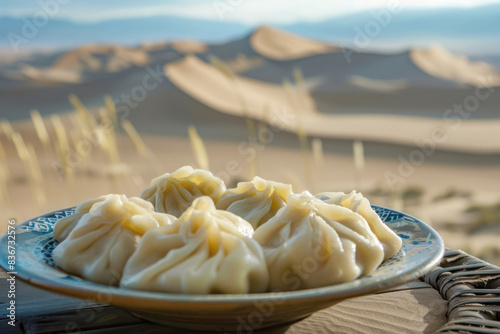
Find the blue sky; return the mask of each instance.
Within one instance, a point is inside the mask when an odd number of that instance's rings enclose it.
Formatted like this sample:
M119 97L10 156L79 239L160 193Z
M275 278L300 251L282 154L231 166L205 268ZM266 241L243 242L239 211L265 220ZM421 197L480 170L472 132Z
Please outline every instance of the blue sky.
M42 0L34 1L19 0L15 1L4 1L0 8L0 16L6 15L18 17L32 15L42 10L43 4L57 3L59 8L53 12L59 18L82 22L100 21L119 18L143 17L159 15L171 15L212 20L221 20L244 23L251 26L263 24L279 24L306 21L317 21L333 17L371 9L388 7L390 3L398 4L404 8L441 7L468 7L500 2L500 0L359 0L272 0L174 0L166 1L144 0L140 1L122 0Z

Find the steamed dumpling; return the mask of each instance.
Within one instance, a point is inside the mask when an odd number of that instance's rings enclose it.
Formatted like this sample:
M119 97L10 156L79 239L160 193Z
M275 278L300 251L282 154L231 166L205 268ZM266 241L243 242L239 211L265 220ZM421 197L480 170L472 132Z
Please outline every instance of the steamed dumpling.
M222 196L217 203L217 208L221 210L226 210L235 214L246 220L255 228L263 224L275 215L280 209L286 205L288 197L292 192L291 185L265 180L259 177L255 177L251 182L242 182L238 183L237 187L233 189L228 189Z
M70 215L58 220L54 227L53 234L55 239L59 242L64 241L76 226L83 215L89 212L92 206L96 203L106 200L106 196L100 196L100 197L82 202L76 208L74 214Z
M268 274L261 246L252 238L253 228L249 223L229 212L217 210L211 198L205 196L195 200L190 208L173 224L148 231L142 239L137 250L127 263L120 285L122 287L141 290L191 294L264 292L268 282Z
M384 257L383 247L362 216L344 207L325 203L305 191L299 195L291 195L288 200L288 204L266 223L256 229L253 238L263 246L270 277L269 290L293 290L318 287L351 281L362 275L369 274L380 265Z
M316 197L320 199L326 203L340 205L358 213L366 219L372 231L382 243L384 247L384 259L388 259L398 252L402 245L402 241L390 228L385 225L377 214L372 208L369 201L360 193L356 193L356 191L352 191L349 195L342 192L325 192L317 194Z
M57 234L56 239L63 241L53 250L53 259L58 266L69 273L75 274L94 282L109 285L117 285L120 279L125 265L129 258L135 250L142 235L147 231L173 222L176 218L167 214L155 212L152 204L138 197L128 198L124 195L109 194L91 201L87 201L79 205L75 214L55 223L54 233Z
M150 187L143 190L140 197L150 202L154 205L156 211L168 213L178 217L189 207L196 198L203 196L210 196L215 202L219 199L225 190L225 186L222 180L214 176L209 171L198 169L194 169L189 166L185 166L170 174L167 173L152 180Z

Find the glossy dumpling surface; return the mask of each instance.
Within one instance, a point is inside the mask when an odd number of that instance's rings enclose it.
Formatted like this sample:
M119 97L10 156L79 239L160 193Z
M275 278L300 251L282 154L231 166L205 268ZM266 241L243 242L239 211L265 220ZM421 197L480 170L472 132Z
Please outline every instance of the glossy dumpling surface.
M189 207L196 198L203 196L210 196L215 202L219 199L225 190L225 186L222 180L212 175L209 171L198 169L194 169L189 166L185 166L172 173L167 173L152 180L151 185L141 193L140 197L152 203L157 211L171 214L178 217Z
M268 282L268 275L261 246L251 238L254 229L249 223L229 212L217 210L211 198L205 196L195 200L190 208L173 224L149 231L144 235L138 248L127 264L120 285L126 288L174 293L197 294L222 293L241 293L264 292Z
M384 258L387 259L396 254L402 246L402 240L388 227L383 222L371 206L369 201L362 194L354 191L348 194L341 192L323 192L315 196L326 203L340 205L358 213L366 219L372 231L382 243L384 247Z
M318 287L351 281L363 275L369 274L379 266L383 259L384 255L383 247L371 230L365 219L360 215L344 207L325 203L305 191L299 195L291 195L288 200L288 204L266 223L255 230L254 239L258 241L263 248L270 276L269 290L273 291L294 290Z
M251 182L242 182L238 183L237 187L233 189L228 189L222 196L217 203L217 209L226 210L235 214L246 220L256 228L266 222L276 214L280 209L286 205L288 197L292 192L291 185L266 180L256 176Z
M172 223L177 218L167 214L154 212L152 204L138 197L128 198L124 195L111 194L102 196L95 200L82 203L79 210L74 216L75 220L67 219L56 222L54 231L58 231L59 239L65 234L64 240L53 250L53 259L58 266L67 272L78 275L88 280L107 285L118 285L125 265L129 258L135 250L142 235L148 230ZM70 227L71 231L67 232Z

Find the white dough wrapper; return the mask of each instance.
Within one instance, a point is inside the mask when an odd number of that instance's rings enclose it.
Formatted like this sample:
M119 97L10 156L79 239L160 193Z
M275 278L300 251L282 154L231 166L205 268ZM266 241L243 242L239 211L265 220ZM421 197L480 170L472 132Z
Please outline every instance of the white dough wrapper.
M342 206L328 204L316 198L306 191L299 195L290 195L287 206L280 210L276 216L256 229L253 238L260 243L263 248L269 272L270 278L268 290L277 291L294 290L319 287L351 281L363 275L367 275L376 269L382 262L384 255L383 247L363 217Z
M226 189L223 181L208 171L200 169L194 169L189 166L184 166L172 173L167 173L153 179L150 186L142 191L140 197L150 202L154 205L156 211L171 214L178 217L189 207L196 198L203 196L210 196L216 203Z
M255 228L263 224L276 215L279 210L286 205L288 197L292 193L292 189L291 185L270 181L261 178L256 176L251 182L239 182L236 188L226 190L217 203L217 208L221 210L226 210L235 214L246 220Z
M360 193L353 191L348 194L341 192L325 192L317 194L316 197L320 199L326 203L340 205L358 213L366 219L372 231L382 243L384 247L384 259L388 259L397 253L400 249L402 245L402 241L400 237L395 234L381 219L373 209L370 204L369 200Z
M172 223L177 218L167 214L155 212L152 204L138 197L128 198L124 195L110 194L85 202L78 206L77 211L74 215L65 218L55 223L54 234L59 236L59 241L64 234L63 241L53 250L53 258L58 267L69 273L75 274L94 282L109 285L118 285L124 266L136 248L142 235L148 230Z
M190 208L173 224L149 231L143 237L138 248L126 265L120 286L125 288L172 293L194 294L227 293L241 294L246 293L265 292L268 282L268 273L261 246L251 238L254 229L248 222L229 212L217 210L211 198L205 196L195 200Z

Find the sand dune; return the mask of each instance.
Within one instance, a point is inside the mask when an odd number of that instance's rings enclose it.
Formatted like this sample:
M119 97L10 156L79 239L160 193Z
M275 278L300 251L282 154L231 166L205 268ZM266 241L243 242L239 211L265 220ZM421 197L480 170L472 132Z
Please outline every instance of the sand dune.
M270 119L287 120L280 123L281 127L291 132L296 132L299 123L309 135L330 138L344 138L393 143L414 146L419 142L431 140L440 149L466 152L487 153L500 153L500 134L497 130L500 126L500 120L463 120L458 125L451 119L410 117L406 116L371 115L328 115L311 112L300 113L300 118L294 111L295 106L285 93L283 87L236 76L236 80L231 80L215 68L191 55L182 60L166 65L165 71L172 82L189 95L212 108L228 114L243 116L242 103L248 117L269 122ZM313 100L307 95L307 111L313 110ZM271 113L271 117L265 113L266 107ZM441 131L436 135L435 129Z
M187 54L190 53L202 53L207 51L208 47L204 44L200 42L191 40L181 40L177 41L170 42L170 46L177 51L183 53Z
M306 112L314 110L314 101L305 93L300 107L290 100L282 86L269 84L237 76L236 75L234 80L224 74L215 67L204 62L194 56L187 56L183 59L166 65L165 70L167 75L173 83L190 95L213 108L220 111L239 116L245 116L245 112L254 117L257 115L264 117L265 108L275 108L291 110L299 108L301 111Z
M324 43L315 41L282 31L273 27L264 26L255 30L250 37L250 43L254 50L266 57L278 60L289 60L327 52L337 51L341 50L338 47Z
M285 63L275 60L271 60L261 66L249 70L242 73L244 76L273 83L280 83L282 78L290 76L294 67L301 69L306 79L311 78L321 78L321 83L316 90L333 91L344 91L359 87L352 84L350 77L355 76L363 77L371 80L386 81L403 80L410 86L424 86L454 88L461 88L462 84L426 73L415 65L408 52L387 55L377 54L353 54L348 60L342 52L325 53L297 59Z
M4 74L8 77L15 80L27 81L31 81L37 83L53 84L56 83L60 84L61 83L77 83L81 82L82 78L81 73L77 71L73 70L60 69L56 68L36 68L28 65L24 65L19 71L8 71Z
M53 68L64 69L74 69L82 71L98 72L96 71L115 72L123 68L129 67L133 65L139 66L143 66L147 64L149 60L147 52L140 48L129 48L122 46L92 45L77 48L64 54L53 63Z
M420 69L429 74L436 77L478 87L488 87L500 85L500 73L492 66L483 62L476 62L470 61L467 57L456 55L440 47L434 47L427 49L414 49L410 51L410 56L412 60Z

